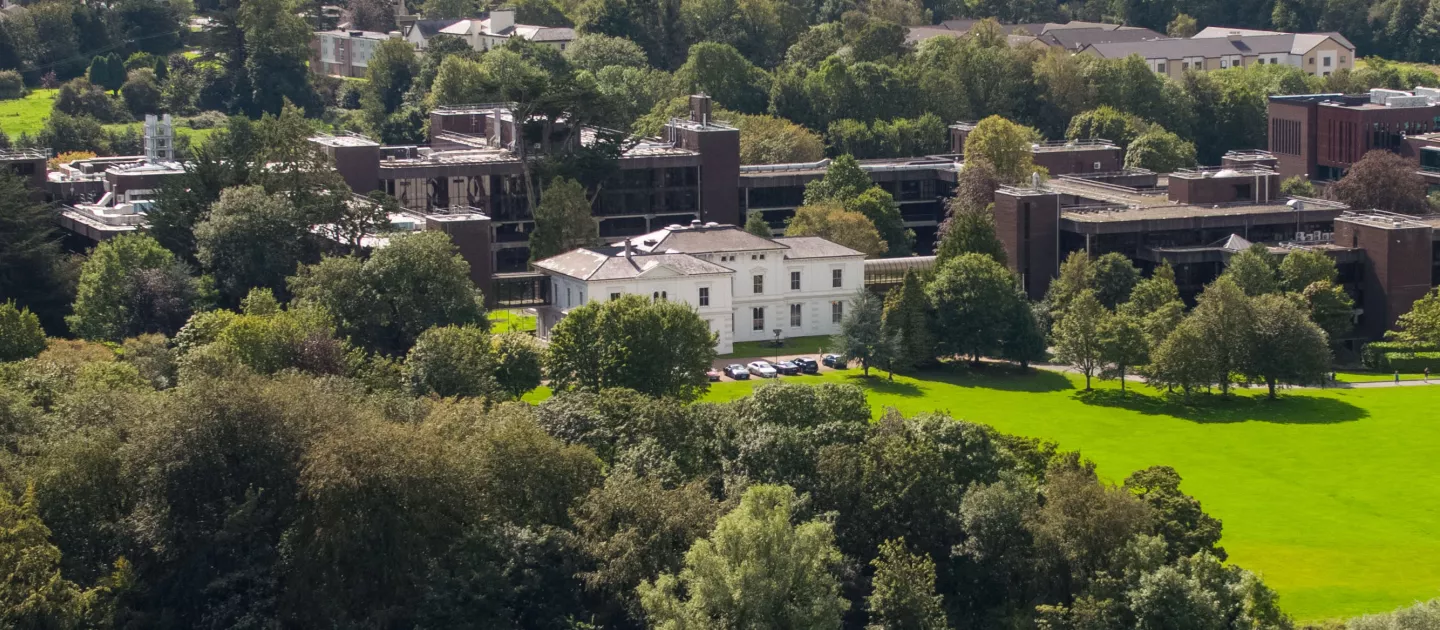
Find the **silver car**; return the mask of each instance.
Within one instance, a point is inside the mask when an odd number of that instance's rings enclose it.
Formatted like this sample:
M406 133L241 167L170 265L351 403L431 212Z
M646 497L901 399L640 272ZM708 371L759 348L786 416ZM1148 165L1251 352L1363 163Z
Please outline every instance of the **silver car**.
M750 374L763 378L775 378L777 375L777 371L768 361L756 361L748 364L747 369Z

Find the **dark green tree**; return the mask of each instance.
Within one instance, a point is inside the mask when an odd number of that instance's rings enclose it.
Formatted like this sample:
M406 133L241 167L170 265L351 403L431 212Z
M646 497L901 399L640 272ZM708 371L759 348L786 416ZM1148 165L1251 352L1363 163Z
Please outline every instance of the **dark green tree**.
M50 210L35 201L31 191L20 178L9 174L0 176L0 296L34 312L50 335L62 335L66 330L64 319L73 296L73 270L61 251L59 233Z
M774 237L769 225L765 220L762 212L757 211L747 213L747 218L744 228L746 232L765 238L769 238Z
M591 204L584 188L579 182L561 177L554 180L545 188L539 205L534 212L535 228L530 237L530 256L532 261L538 261L582 247L594 245L599 238L597 223L591 214Z
M286 197L270 194L258 186L240 186L224 190L206 218L197 224L194 231L197 248L197 257L204 269L213 276L223 304L234 304L253 287L283 289L285 276L293 273L301 259L307 224L299 215L295 207Z
M1096 297L1104 307L1112 310L1130 299L1131 294L1140 277L1140 272L1126 255L1116 252L1112 252L1103 255L1094 261L1094 288Z
M1320 383L1330 366L1331 357L1327 338L1323 330L1311 320L1307 311L1293 299L1285 295L1269 294L1253 298L1251 306L1252 318L1248 324L1249 347L1243 373L1253 381L1262 382L1267 386L1269 398L1275 398L1277 384L1306 385Z
M715 358L715 335L692 308L682 303L665 301L653 302L643 296L628 293L617 300L589 303L571 310L552 330L546 360L546 370L556 390L575 388L590 391L622 387L657 396L673 396L683 399L694 399L707 387L706 373Z
M898 337L899 350L895 359L897 365L908 367L924 366L933 362L935 356L934 337L931 331L923 283L915 271L907 271L901 285L893 290L886 296L883 314L883 326L889 334Z
M530 334L514 330L495 336L495 372L494 377L498 390L513 399L517 399L541 385L543 374L543 349Z
M1276 292L1280 290L1280 282L1277 276L1277 261L1264 244L1254 244L1250 248L1231 257L1224 272L1224 276L1231 279L1246 295L1252 297Z
M875 570L872 593L867 599L871 622L868 628L872 630L943 630L949 627L945 617L941 596L935 593L935 565L928 556L911 554L905 547L904 538L883 542L878 556L871 563Z
M410 390L417 395L434 394L443 397L490 397L495 395L497 388L495 377L496 359L490 334L483 328L472 326L450 326L432 327L419 335L406 357L405 372Z
M0 304L0 362L17 361L36 356L46 348L46 338L38 318L26 308L16 306L12 299Z
M859 361L864 375L868 377L869 368L873 365L886 366L893 380L893 365L901 348L898 331L883 326L883 314L884 306L882 298L867 289L862 289L851 299L849 307L841 323L841 331L833 337L831 342L837 353L852 361Z
M931 311L935 316L935 332L940 352L969 355L975 361L998 352L1019 311L1020 293L1015 279L1006 268L992 258L979 254L964 254L942 264L926 288Z

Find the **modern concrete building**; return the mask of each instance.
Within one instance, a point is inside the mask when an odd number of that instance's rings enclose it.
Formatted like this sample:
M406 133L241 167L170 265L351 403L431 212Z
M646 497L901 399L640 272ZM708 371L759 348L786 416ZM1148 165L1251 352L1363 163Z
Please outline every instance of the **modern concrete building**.
M601 247L582 248L534 263L550 280L551 303L538 309L537 334L542 340L571 309L589 303L617 299L626 294L638 294L652 299L682 302L693 306L717 336L717 353L730 353L736 341L761 341L778 337L830 335L838 333L843 316L865 279L865 254L816 237L761 238L734 226L694 221L689 225L670 225L657 231Z
M1322 33L1304 34L1239 30L1211 27L1188 39L1172 38L1126 42L1102 42L1085 45L1079 53L1111 59L1121 59L1134 55L1144 58L1152 71L1179 79L1186 70L1213 70L1254 65L1287 65L1296 67L1313 76L1328 76L1341 69L1354 69L1355 46L1338 33Z

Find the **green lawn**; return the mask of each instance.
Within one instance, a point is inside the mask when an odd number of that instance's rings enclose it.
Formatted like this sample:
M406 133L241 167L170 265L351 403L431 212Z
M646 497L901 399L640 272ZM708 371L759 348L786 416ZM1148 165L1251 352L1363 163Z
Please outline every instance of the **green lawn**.
M536 316L524 314L521 310L494 310L487 313L492 326L492 332L499 333L511 331L536 332Z
M1394 372L1387 373L1367 371L1341 371L1337 373L1336 377L1340 382L1351 383L1385 382L1394 380ZM1400 380L1422 380L1424 377L1424 373L1400 373Z
M783 338L784 348L775 348L770 341L755 341L735 342L731 353L719 355L719 358L754 358L775 357L777 353L781 355L794 354L819 353L821 349L831 346L830 336L809 336Z
M854 369L803 378L803 382L856 382L868 387L874 408L893 406L906 413L943 410L958 418L989 424L1004 432L1051 439L1098 462L1102 474L1115 482L1137 469L1159 464L1172 465L1184 476L1184 490L1200 499L1208 512L1224 521L1224 544L1233 562L1260 573L1281 595L1282 606L1299 620L1316 620L1383 611L1440 595L1440 412L1440 388L1394 388L1306 391L1271 402L1246 394L1193 407L1164 402L1147 389L1124 396L1108 381L1088 396L1076 391L1078 380L1051 373L1017 376L928 375L924 381L898 376L892 384L877 376L865 381ZM755 382L713 383L706 400L727 400L750 392Z
M50 113L58 89L35 89L23 98L0 101L0 129L10 136L12 141L22 133L33 135L41 130Z

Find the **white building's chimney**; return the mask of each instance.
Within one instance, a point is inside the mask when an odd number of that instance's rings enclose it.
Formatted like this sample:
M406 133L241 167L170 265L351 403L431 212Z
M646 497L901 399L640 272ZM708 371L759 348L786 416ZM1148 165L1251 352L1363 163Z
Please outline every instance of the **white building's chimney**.
M515 23L515 11L508 8L506 9L498 9L490 11L489 24L489 29L492 34L502 34L513 27Z
M628 259L632 256L632 248L631 239L627 238L623 241L623 256Z

